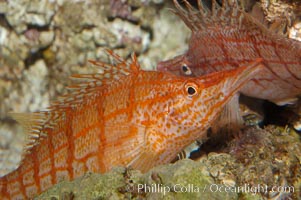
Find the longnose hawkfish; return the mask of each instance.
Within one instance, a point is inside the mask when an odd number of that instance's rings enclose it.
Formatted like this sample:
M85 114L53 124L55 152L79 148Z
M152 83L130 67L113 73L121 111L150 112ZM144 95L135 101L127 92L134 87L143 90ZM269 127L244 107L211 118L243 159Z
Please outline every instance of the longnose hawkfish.
M149 71L141 70L134 54L131 61L125 61L108 49L107 53L115 59L115 65L97 61L90 61L95 65L100 66L103 71L99 73L73 76L74 78L87 80L69 87L71 92L52 104L47 111L28 114L14 114L14 117L26 127L30 140L29 147L24 155L20 166L14 171L0 179L0 193L1 199L26 199L31 198L57 183L63 180L71 180L82 175L86 172L96 172L103 173L108 171L115 166L124 166L140 170L144 172L157 165L167 163L174 159L179 151L199 137L205 137L206 131L227 102L243 85L262 69L261 60L256 60L252 65L232 70L214 73L196 78L190 77L180 77L167 72Z
M174 1L177 9L176 13L192 31L188 51L184 54L158 64L158 70L163 71L170 71L179 75L193 75L197 76L223 70L231 69L247 65L258 58L262 58L262 63L265 67L263 71L242 88L241 92L249 96L268 100L280 105L291 101L301 94L301 43L296 40L287 38L281 35L276 34L265 27L249 14L240 9L235 0L228 0L233 3L223 0L221 6L214 0L212 0L211 11L207 8L198 0L198 11L185 0L186 10L175 0Z
M182 0L186 8L180 5L177 0L173 0L177 9L174 13L179 16L192 32L187 52L172 59L159 63L157 67L158 71L169 71L175 74L185 76L198 76L224 70L238 68L241 66L247 66L255 60L261 57L264 68L262 72L248 82L239 92L249 96L267 100L282 105L296 102L298 97L301 93L301 43L296 40L287 38L268 29L252 16L239 8L237 0L222 0L220 5L216 0L212 0L210 9L203 4L201 0L198 0L198 9L189 4L187 0ZM229 123L241 123L242 121L238 115L238 95L236 95L225 108L221 118L221 125Z

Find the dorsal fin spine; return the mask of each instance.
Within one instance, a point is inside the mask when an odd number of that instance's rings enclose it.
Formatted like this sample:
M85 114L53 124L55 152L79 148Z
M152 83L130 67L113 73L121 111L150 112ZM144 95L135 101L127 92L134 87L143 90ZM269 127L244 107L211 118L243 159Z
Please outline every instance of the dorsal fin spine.
M174 0L174 4L178 11L173 12L178 15L184 22L192 31L204 30L216 23L213 22L217 22L224 25L235 24L240 24L241 18L239 15L245 16L245 12L240 9L236 0L233 1L229 0L223 0L221 6L215 1L217 0L212 0L211 6L211 10L210 10L204 6L201 0L198 0L198 9L193 8L187 0L183 0L187 10L186 10L179 4L177 0Z
M23 127L24 133L26 135L25 144L22 151L22 157L21 162L23 162L24 156L29 153L31 148L37 144L38 144L39 140L46 134L42 133L41 130L46 120L47 115L46 112L36 112L34 113L9 113L10 116L14 119Z

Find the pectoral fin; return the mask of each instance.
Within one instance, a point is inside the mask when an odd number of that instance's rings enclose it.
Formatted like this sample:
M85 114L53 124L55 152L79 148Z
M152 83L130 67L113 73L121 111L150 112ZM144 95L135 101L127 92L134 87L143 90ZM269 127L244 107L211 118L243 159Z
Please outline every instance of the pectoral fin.
M215 122L213 126L211 127L212 129L213 134L215 134L219 132L225 133L229 135L232 135L238 132L243 126L243 119L239 111L240 110L239 105L239 92L232 97L232 98L225 106L223 110L218 118Z

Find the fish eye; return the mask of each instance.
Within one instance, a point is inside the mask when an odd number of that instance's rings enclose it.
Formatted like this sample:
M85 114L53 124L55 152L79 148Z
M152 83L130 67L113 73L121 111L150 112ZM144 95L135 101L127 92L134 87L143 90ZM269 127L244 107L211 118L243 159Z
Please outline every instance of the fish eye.
M189 88L188 86L187 93L190 95L194 95L196 92L195 88L191 86Z
M186 75L191 75L192 73L189 67L184 63L181 65L181 68L182 72Z
M192 83L188 83L188 85L187 83L185 87L186 93L187 93L189 97L191 97L197 94L197 88L198 88L196 84Z

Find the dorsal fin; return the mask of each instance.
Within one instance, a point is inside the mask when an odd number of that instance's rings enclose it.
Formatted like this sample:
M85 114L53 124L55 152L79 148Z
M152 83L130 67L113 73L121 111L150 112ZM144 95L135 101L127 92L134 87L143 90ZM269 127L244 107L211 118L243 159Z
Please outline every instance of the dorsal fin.
M132 55L131 61L129 62L126 61L111 50L106 49L106 53L113 59L114 64L111 64L99 61L89 60L89 62L98 67L100 67L101 71L97 73L89 74L75 74L70 77L81 82L67 87L70 91L69 93L58 98L59 99L51 104L50 109L59 109L64 108L67 106L75 106L81 103L84 97L90 96L94 94L95 90L98 90L106 85L111 84L113 80L116 82L126 76L130 74L136 74L140 70L140 66L134 53Z
M177 11L172 11L181 18L188 27L193 31L205 30L209 27L213 26L218 23L220 25L218 26L236 24L242 25L242 20L246 13L240 10L236 0L222 0L222 7L215 1L217 0L212 0L211 10L204 5L203 5L202 1L198 0L198 9L194 8L187 0L183 0L184 3L187 9L185 9L181 6L177 0L174 0L175 7L177 8Z
M224 27L233 27L235 31L240 28L244 28L250 30L254 29L261 30L263 34L270 38L273 38L273 40L280 40L285 43L287 43L299 52L301 53L301 46L299 42L293 39L290 39L281 34L269 29L251 15L242 10L238 5L237 0L222 0L222 4L221 6L214 0L210 1L212 2L211 10L204 5L201 0L198 0L198 9L194 8L187 0L183 0L185 5L186 9L181 6L177 0L173 0L177 10L173 12L181 18L186 25L190 28L193 33L202 32L202 31L207 32L210 28L214 30L219 29L224 31Z
M247 27L252 23L261 29L265 30L269 30L262 24L249 14L242 10L238 5L237 0L222 0L222 4L221 6L215 1L217 0L212 0L211 10L202 4L202 1L198 1L198 9L194 8L190 4L187 0L183 0L187 9L185 9L179 4L177 0L174 0L175 7L177 8L177 11L172 11L181 18L188 27L193 31L198 31L202 30L206 31L209 27L214 27L218 24L219 27L234 25L240 27Z
M14 119L23 127L24 133L26 135L25 144L23 148L23 152L22 157L28 153L33 146L37 144L39 140L48 135L44 134L46 133L41 132L41 128L42 129L47 117L47 113L45 112L36 112L34 113L9 113L10 116Z

